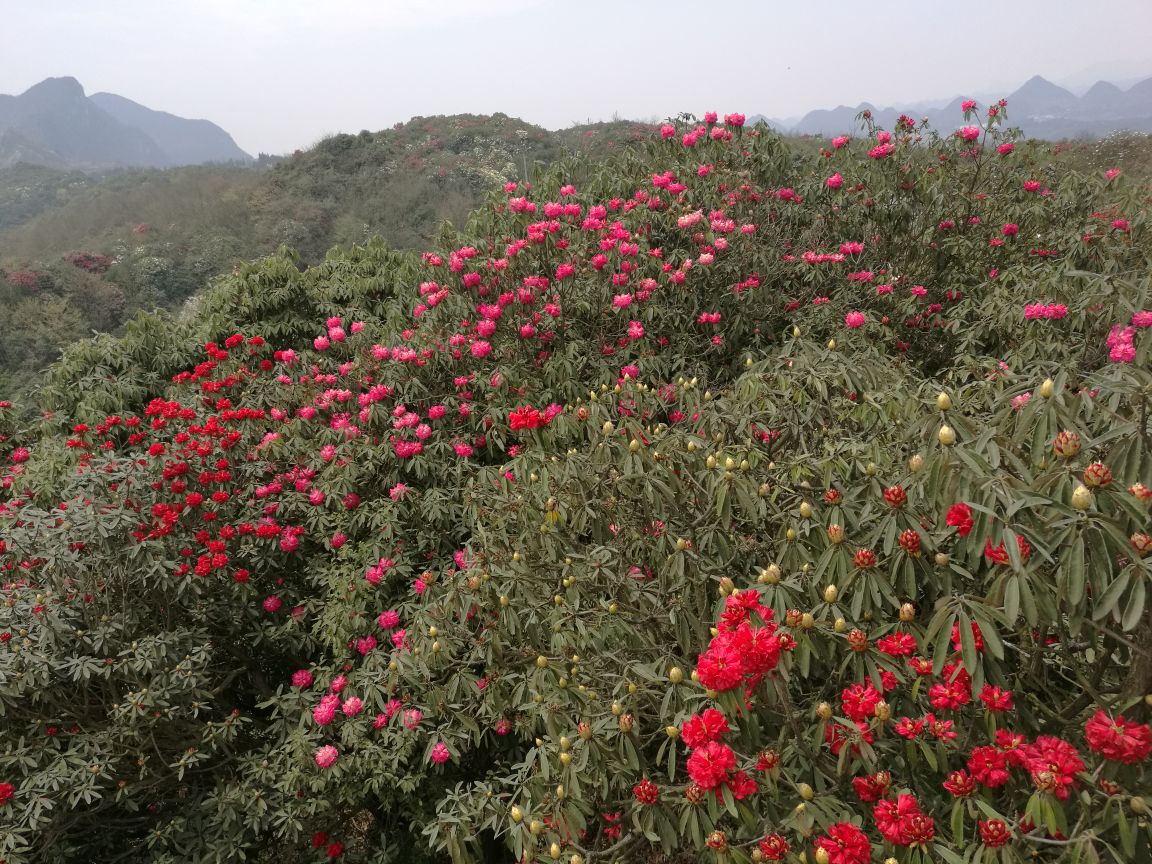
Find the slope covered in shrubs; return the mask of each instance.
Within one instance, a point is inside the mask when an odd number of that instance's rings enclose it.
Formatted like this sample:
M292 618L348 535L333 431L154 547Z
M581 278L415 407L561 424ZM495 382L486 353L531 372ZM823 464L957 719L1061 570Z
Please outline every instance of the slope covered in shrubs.
M1137 860L1147 855L1152 643L1149 607L1152 398L1147 191L1118 174L1080 175L1040 165L1001 133L1003 106L942 138L907 124L804 157L736 115L667 125L643 147L604 164L569 162L527 184L513 183L420 255L377 243L337 249L302 273L287 250L216 283L184 320L138 319L125 335L72 348L45 385L45 416L26 429L2 409L0 695L6 752L0 755L0 853L9 861L714 861L920 862Z

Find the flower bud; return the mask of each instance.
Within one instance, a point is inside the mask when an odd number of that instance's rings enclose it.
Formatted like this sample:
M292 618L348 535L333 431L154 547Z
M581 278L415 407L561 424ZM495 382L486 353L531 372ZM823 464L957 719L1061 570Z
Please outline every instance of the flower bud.
M848 633L847 640L852 651L858 653L862 653L866 651L868 646L867 634L862 629L854 628Z
M813 514L812 506L807 502L802 502L799 507L799 513L802 519L810 519Z
M805 630L811 630L815 625L815 620L813 615L806 611L802 616L800 627Z
M797 785L797 791L801 798L806 801L811 801L814 797L814 790L808 783L801 783Z
M669 672L668 676L671 683L678 686L684 679L684 672L678 667L672 667Z
M1081 441L1080 437L1077 433L1067 430L1062 430L1056 437L1053 442L1053 451L1062 458L1069 459L1075 456L1081 450Z
M838 545L844 542L844 531L841 525L836 524L828 525L827 534L830 543Z
M942 412L950 410L952 407L952 402L948 393L941 391L936 398L936 407Z
M834 584L830 584L824 589L823 596L824 602L830 604L835 603L838 597L838 587Z
M1071 504L1074 509L1083 511L1091 507L1093 500L1093 495L1085 485L1077 485L1071 496Z
M924 461L923 457L919 454L914 454L909 460L908 466L911 473L917 473L921 471L923 467Z
M776 564L772 564L762 570L757 581L764 584L775 585L779 583L781 578L781 570Z
M938 437L939 443L943 446L952 446L956 441L956 435L954 430L948 425L942 425L938 432Z
M815 851L815 855L814 855L816 864L829 864L830 858L829 853L822 847L818 847Z
M1054 383L1051 378L1046 378L1039 387L1039 395L1045 399L1050 399L1054 393Z
M520 823L523 818L523 811L517 806L513 806L511 809L510 814L512 821L516 823Z
M827 721L831 719L833 715L833 710L830 704L826 702L820 702L816 709L816 715L822 720Z
M910 603L905 603L901 605L899 612L899 618L902 623L909 623L915 619L915 607Z
M1101 462L1094 462L1085 468L1082 477L1084 484L1091 488L1102 488L1107 486L1112 482L1113 476L1108 466Z
M719 830L713 830L708 837L706 843L708 847L719 852L725 850L727 846L726 836L724 832Z

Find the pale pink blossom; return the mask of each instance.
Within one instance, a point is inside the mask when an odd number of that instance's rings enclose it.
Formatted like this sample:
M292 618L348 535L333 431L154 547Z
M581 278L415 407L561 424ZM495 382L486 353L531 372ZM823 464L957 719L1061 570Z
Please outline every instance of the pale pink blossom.
M318 749L315 753L314 759L316 764L322 769L326 769L332 766L339 758L339 753L336 747L329 744Z

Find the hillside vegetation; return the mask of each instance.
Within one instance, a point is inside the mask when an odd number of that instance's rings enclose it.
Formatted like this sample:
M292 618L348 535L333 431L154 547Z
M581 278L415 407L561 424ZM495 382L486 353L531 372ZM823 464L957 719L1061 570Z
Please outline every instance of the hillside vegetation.
M333 136L268 168L268 159L254 167L200 166L160 171L127 171L100 179L23 166L0 172L0 205L0 302L11 311L10 338L0 345L0 397L26 391L64 345L97 331L114 331L139 310L174 309L218 275L228 273L239 263L271 253L281 245L292 246L306 262L317 262L334 244L360 242L378 234L397 248L418 248L429 241L444 221L461 224L486 195L506 182L576 153L607 154L644 134L645 126L625 122L591 125L553 133L504 115L418 118L384 132Z
M1152 254L1147 185L1120 172L1072 171L1004 134L1002 107L939 137L908 123L806 154L735 116L682 119L607 162L576 158L490 194L470 218L411 253L377 241L335 248L303 270L288 249L218 279L182 317L140 316L122 334L74 345L48 375L34 422L0 407L0 732L0 857L24 862L477 862L563 860L570 864L807 861L817 864L1138 861L1152 857L1149 811L1152 695L1152 424Z

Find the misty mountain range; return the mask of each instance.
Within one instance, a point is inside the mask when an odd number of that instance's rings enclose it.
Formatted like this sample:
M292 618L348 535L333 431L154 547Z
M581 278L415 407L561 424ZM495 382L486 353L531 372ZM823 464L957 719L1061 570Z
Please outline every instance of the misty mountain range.
M1101 137L1116 131L1152 132L1152 78L1144 79L1124 90L1109 82L1099 81L1080 97L1038 75L1007 96L1008 126L1021 128L1027 136L1049 140L1082 137ZM762 121L778 131L793 134L830 135L856 133L860 131L856 118L861 111L869 110L880 127L891 130L902 112L917 120L927 118L932 127L945 134L962 123L962 98L958 97L942 107L923 109L923 102L916 106L879 108L869 103L810 111L797 122L790 123L759 115L750 118L750 122Z
M0 94L0 168L22 162L63 169L98 170L131 167L159 168L211 162L249 162L253 158L238 147L229 134L210 121L187 119L145 107L123 97L108 93L87 95L76 78L62 77L45 79L18 96Z
M62 169L92 171L134 167L160 168L215 162L251 162L252 157L239 148L227 132L207 120L191 120L148 108L121 96L102 92L88 96L76 78L48 78L17 96L0 94L0 168L22 162ZM1152 77L1124 89L1102 80L1079 96L1037 75L1007 96L1009 125L1020 127L1028 137L1051 139L1104 136L1118 130L1152 133ZM763 121L782 133L827 135L859 133L856 116L869 109L878 125L891 130L902 112L916 119L927 118L932 126L945 134L963 122L959 96L944 106L925 108L923 101L904 107L879 108L869 103L810 111L794 124L755 114L749 122Z

